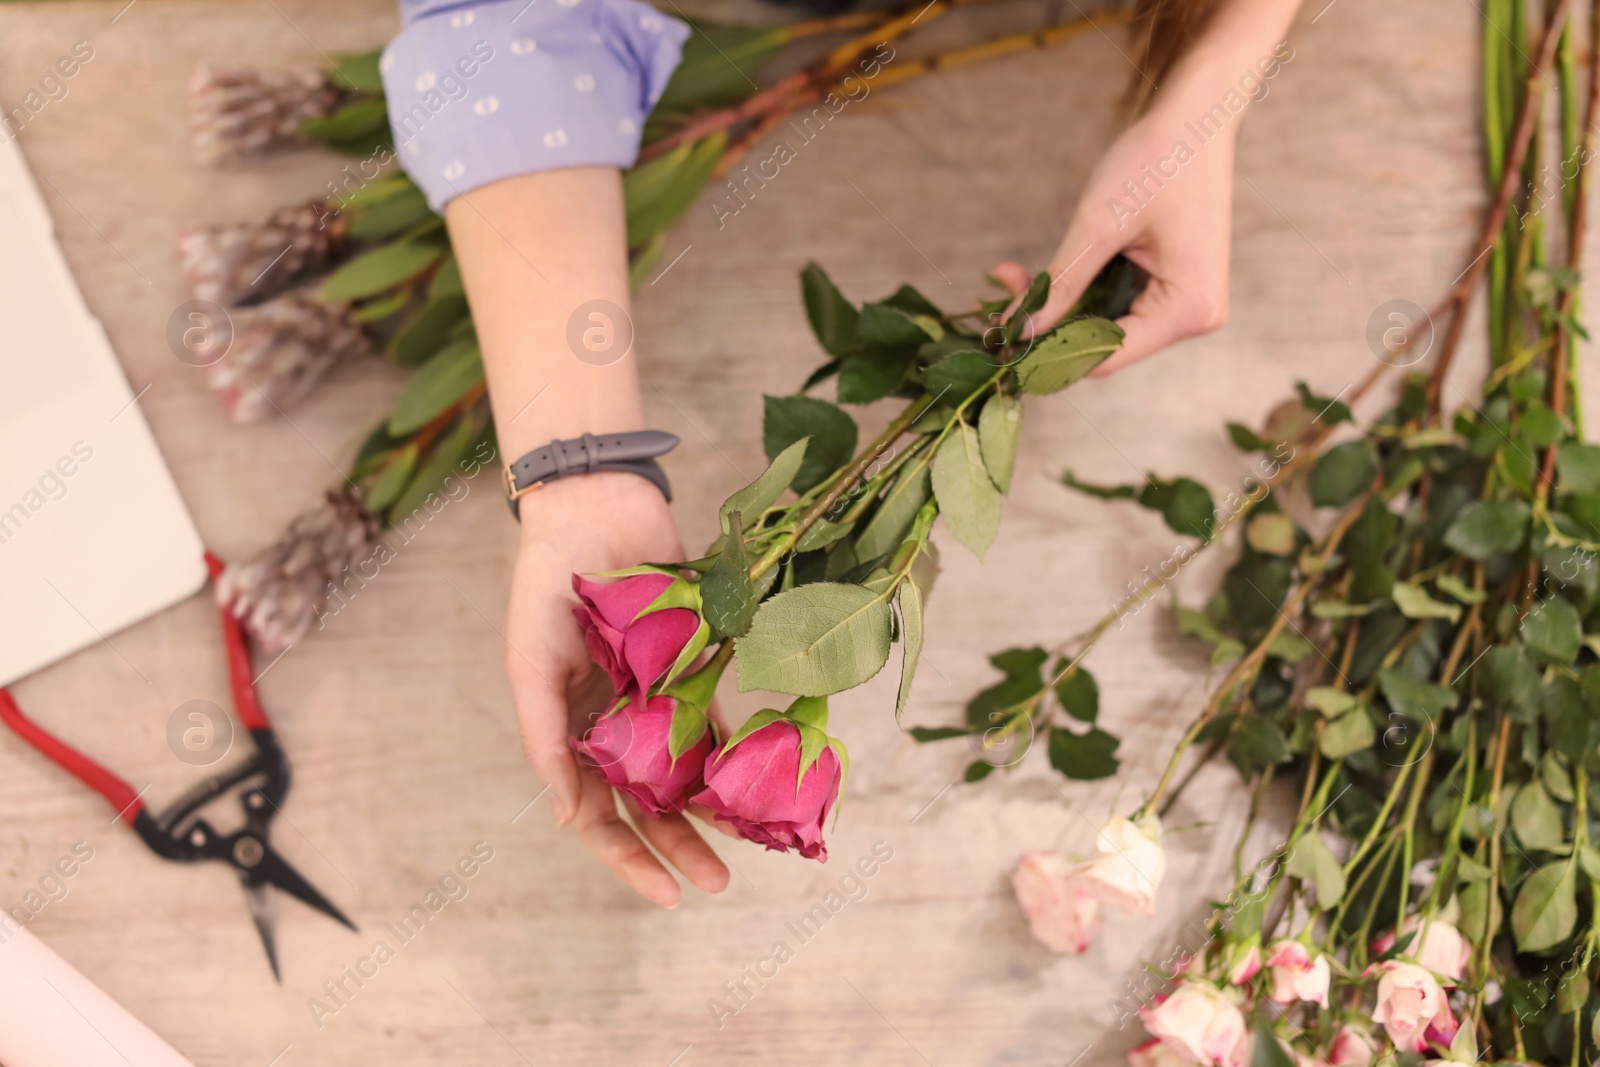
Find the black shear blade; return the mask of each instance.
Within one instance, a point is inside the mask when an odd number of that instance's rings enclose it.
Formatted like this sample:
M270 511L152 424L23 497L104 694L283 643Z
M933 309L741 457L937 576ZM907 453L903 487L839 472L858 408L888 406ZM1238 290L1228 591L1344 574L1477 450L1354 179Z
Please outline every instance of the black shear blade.
M253 922L260 937L275 979L281 985L281 972L275 942L271 888L266 882L241 874L241 881Z
M353 931L358 929L353 922L297 872L275 851L268 847L264 851L261 861L253 873L259 878L296 898L337 921Z

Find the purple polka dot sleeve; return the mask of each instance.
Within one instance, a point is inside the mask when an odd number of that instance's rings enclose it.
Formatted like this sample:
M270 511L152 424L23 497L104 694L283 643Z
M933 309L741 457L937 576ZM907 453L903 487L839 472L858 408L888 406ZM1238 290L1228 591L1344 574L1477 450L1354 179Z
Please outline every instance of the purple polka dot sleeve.
M628 168L636 159L643 122L678 64L690 27L637 0L498 0L462 3L445 0L400 0L405 29L384 49L381 64L394 140L400 162L438 212L455 196L502 178L549 169L597 165Z

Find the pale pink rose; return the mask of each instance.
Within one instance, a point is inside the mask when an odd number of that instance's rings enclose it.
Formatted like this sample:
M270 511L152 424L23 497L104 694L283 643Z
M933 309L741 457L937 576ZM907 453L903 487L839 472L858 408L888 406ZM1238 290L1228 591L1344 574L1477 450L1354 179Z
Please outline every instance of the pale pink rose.
M1087 950L1100 928L1099 901L1088 892L1081 877L1082 868L1060 853L1047 851L1031 851L1021 857L1013 874L1013 884L1018 903L1036 939L1055 951L1062 953L1081 953Z
M1092 895L1124 912L1152 917L1155 913L1154 898L1166 866L1164 853L1156 839L1160 834L1159 824L1151 817L1144 828L1119 816L1111 819L1100 832L1096 845L1098 855L1085 865L1084 883Z
M1253 939L1246 945L1236 946L1227 975L1228 982L1235 985L1245 985L1262 969L1262 958L1259 943Z
M1293 1049L1289 1049L1296 1067L1331 1067L1328 1063L1314 1056L1308 1055Z
M1192 1063L1216 1067L1244 1067L1248 1045L1246 1024L1237 1006L1221 990L1207 982L1184 982L1152 1008L1141 1009L1140 1016L1146 1030L1170 1048L1188 1058Z
M1194 1061L1186 1055L1159 1039L1152 1039L1127 1052L1128 1067L1195 1067Z
M1459 981L1463 976L1472 951L1470 944L1452 924L1434 918L1426 923L1426 928L1408 944L1402 955L1417 962L1422 966L1453 981ZM1417 931L1422 920L1412 915L1401 926L1402 933ZM1387 952L1396 941L1393 933L1386 935L1387 942L1381 951Z
M1371 1036L1364 1031L1345 1025L1338 1031L1331 1045L1328 1060L1332 1067L1369 1067L1374 1057L1375 1051Z
M1271 1000L1280 1004L1290 1004L1299 999L1314 1002L1325 1008L1328 1006L1328 993L1331 971L1325 955L1313 955L1306 945L1298 941L1281 940L1269 946L1265 964L1271 972L1272 984Z
M1397 960L1387 960L1369 967L1365 973L1380 975L1373 1021L1384 1026L1390 1039L1399 1051L1427 1051L1427 1033L1431 1027L1436 1032L1454 1034L1456 1027L1444 990L1431 972L1422 966Z

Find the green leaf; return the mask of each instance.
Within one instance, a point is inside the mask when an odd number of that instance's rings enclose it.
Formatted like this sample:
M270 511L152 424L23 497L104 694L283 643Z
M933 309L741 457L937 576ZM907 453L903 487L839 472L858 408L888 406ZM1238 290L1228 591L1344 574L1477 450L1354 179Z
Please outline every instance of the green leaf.
M388 318L396 313L410 301L410 293L403 287L364 302L351 310L348 315L351 321L360 324L374 323Z
M1511 914L1511 924L1520 952L1541 953L1559 945L1569 937L1577 920L1577 906L1575 895L1574 862L1561 859L1538 868L1528 875L1517 895Z
M863 305L857 324L856 339L860 345L869 349L892 351L914 350L930 340L930 335L907 313L884 303L873 302Z
M346 263L325 280L319 294L321 299L330 302L346 302L376 295L413 278L430 267L444 256L446 250L438 244L399 242L372 250Z
M1337 906L1345 891L1345 879L1341 865L1320 835L1309 831L1298 839L1286 865L1286 873L1314 887L1319 909L1328 910Z
M1464 883L1469 884L1488 880L1492 874L1490 868L1463 853L1459 855L1457 873L1460 880Z
M1276 556L1291 556L1297 547L1297 532L1293 519L1281 512L1269 512L1252 516L1246 527L1246 540L1255 551Z
M804 492L823 481L850 461L856 449L858 432L854 419L836 405L817 398L798 396L765 396L764 401L763 437L766 454L773 459L800 439L808 436L812 438L798 471L790 483L797 492Z
M1077 720L1092 724L1096 721L1099 708L1099 695L1097 682L1089 671L1079 667L1055 684L1055 694L1064 711Z
M459 341L446 347L421 366L411 379L392 409L388 422L389 432L397 435L408 434L422 428L451 407L469 391L484 381L484 370L478 345L473 341Z
M1491 702L1500 709L1514 709L1523 713L1522 717L1530 721L1538 705L1540 681L1539 673L1523 646L1496 646L1489 649L1480 660L1484 689Z
M971 731L965 728L957 727L911 727L908 732L916 741L924 743L971 735Z
M689 701L679 700L674 709L669 732L668 745L669 756L674 762L701 740L708 728L709 723L705 709L698 707Z
M1450 687L1427 682L1399 668L1389 667L1379 672L1379 687L1392 709L1407 718L1417 721L1433 721L1439 714L1456 706L1460 695Z
M431 300L441 300L451 297L465 297L464 284L457 259L452 252L437 269L430 283L429 296Z
M964 350L952 353L928 367L924 374L925 387L928 392L955 406L986 384L999 368L995 364L987 353L974 350Z
M652 129L658 116L672 117L684 112L721 107L739 103L755 93L754 81L758 72L792 37L788 28L783 26L758 27L734 25L723 26L698 24L682 47L682 59L656 103L643 140L647 143L665 132Z
M1270 720L1259 714L1245 714L1238 717L1229 735L1228 756L1241 770L1252 771L1288 761L1293 755L1280 729Z
M1363 491L1371 486L1378 470L1378 458L1372 443L1364 438L1342 444L1330 449L1317 460L1309 479L1309 487L1312 503L1318 506L1341 506L1353 500Z
M759 600L759 595L750 577L742 530L742 514L736 510L725 515L728 526L720 555L701 581L701 593L705 618L719 634L729 637L743 636L750 628Z
M933 459L932 486L942 514L953 535L981 559L998 531L1001 514L1001 495L990 478L983 460L977 431L964 423L959 423L940 445Z
M382 98L358 98L339 107L330 114L306 119L299 124L299 132L335 148L343 148L388 131L388 117L386 103Z
M872 560L894 550L904 539L921 507L931 495L931 474L927 462L913 461L900 474L856 539L855 548L859 559Z
M1561 490L1566 493L1600 493L1600 445L1573 443L1562 445L1557 454L1556 470Z
M1569 602L1559 597L1551 597L1537 603L1523 620L1519 635L1521 640L1537 658L1549 663L1568 664L1573 662L1582 645L1583 635L1581 622L1577 609Z
M409 482L415 470L419 454L416 445L412 443L395 454L385 466L367 494L366 506L374 513L380 513L394 503Z
M1225 425L1232 443L1243 452L1254 452L1266 450L1269 446L1258 434L1249 427L1239 423L1230 422Z
M899 586L896 599L900 614L903 651L902 671L896 703L895 716L898 724L908 699L923 645L923 596L916 583L908 576Z
M392 525L410 515L425 504L429 496L437 492L451 475L459 477L458 465L474 445L473 419L465 413L455 424L450 433L437 443L399 499L385 514L388 524Z
M760 605L749 631L737 645L736 661L740 691L759 689L805 696L824 696L856 686L878 673L887 660L890 644L890 607L885 599L860 586L818 581L776 595Z
M1113 776L1119 768L1119 760L1113 755L1121 743L1116 737L1096 727L1083 734L1075 734L1059 726L1050 729L1049 756L1051 766L1071 780L1097 780Z
M655 235L671 226L697 199L726 145L726 132L718 131L631 169L623 177L628 246L635 247L645 243Z
M1019 384L1024 392L1039 395L1056 393L1079 381L1120 348L1125 332L1109 320L1090 317L1064 323L1038 342L1016 365Z
M1562 811L1539 782L1531 781L1524 784L1517 792L1511 807L1511 824L1523 846L1531 851L1566 852L1567 843Z
M838 402L859 405L869 404L886 398L899 388L914 360L914 351L909 348L895 352L876 351L851 355L840 361L837 388Z
M860 313L840 292L822 268L814 262L809 262L801 273L802 296L810 325L821 347L832 356L842 357L853 347Z
M433 214L422 191L414 187L386 198L352 214L348 232L353 238L366 239L391 237Z
M1071 470L1063 472L1062 482L1069 487L1102 500L1134 499L1140 492L1140 486L1129 484L1106 486L1079 481Z
M1045 684L1041 671L1049 656L1042 648L1011 649L989 656L990 663L1004 674L1004 680L980 692L969 701L966 709L967 721L973 727L984 730L997 724L997 714L1013 709L1043 691Z
M1453 623L1459 619L1462 610L1460 605L1443 603L1432 599L1424 589L1408 582L1397 581L1392 588L1391 595L1402 614L1409 618L1420 619L1443 618Z
M1358 697L1340 688L1323 686L1309 688L1305 694L1305 703L1319 712L1323 717L1331 719L1343 714L1358 703Z
M1302 404L1315 421L1319 421L1325 426L1332 426L1352 420L1352 414L1348 406L1338 399L1314 395L1305 382L1297 382L1295 387Z
M1364 707L1356 706L1332 719L1325 724L1319 736L1318 744L1323 756L1330 760L1343 759L1372 747L1376 740L1375 728Z
M430 300L403 326L394 334L387 347L395 362L403 366L418 364L444 346L452 328L469 317L468 303L463 296L449 295Z
M1212 495L1204 485L1190 478L1184 477L1165 482L1152 475L1138 497L1138 501L1142 506L1160 512L1168 527L1179 534L1208 541L1215 527L1216 517Z
M1515 552L1525 541L1531 511L1526 503L1516 500L1491 501L1475 500L1463 507L1445 532L1444 542L1447 547L1471 559L1481 561L1496 554Z
M1440 591L1449 595L1463 604L1471 605L1483 602L1486 598L1486 594L1482 591L1472 589L1466 586L1462 580L1455 575L1445 574L1435 580L1435 585Z
M1027 291L1016 310L1005 324L1003 337L1005 344L1013 344L1020 339L1023 331L1029 324L1031 315L1041 309L1047 301L1050 284L1050 274L1042 271L1034 276Z
M1003 394L997 394L985 402L978 424L980 446L985 465L992 480L1002 493L1009 492L1013 476L1018 445L1022 407L1019 399Z
M724 531L731 529L728 521L733 512L747 516L753 524L774 503L791 484L801 469L811 438L803 437L779 451L762 474L755 480L729 497L722 505L720 511Z
M384 88L379 66L381 49L366 52L339 56L332 70L333 79L343 88L364 93L384 93Z
M989 775L993 770L995 765L979 758L968 765L963 774L963 782L970 784L980 781Z

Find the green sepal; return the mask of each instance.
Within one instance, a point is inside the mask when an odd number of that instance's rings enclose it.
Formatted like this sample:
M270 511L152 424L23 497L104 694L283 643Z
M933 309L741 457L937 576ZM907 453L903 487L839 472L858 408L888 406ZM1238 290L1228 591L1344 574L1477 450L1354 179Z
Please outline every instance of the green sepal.
M700 588L698 584L687 582L683 578L674 576L673 581L660 594L633 617L634 622L646 615L663 610L675 608L688 609L699 613L701 606Z
M678 758L698 743L710 726L705 708L684 700L679 700L674 710L669 733L669 755L674 765Z
M834 750L840 764L841 776L835 803L834 816L834 827L837 827L838 820L849 772L849 758L847 750L843 742L836 738L829 737L828 745Z
M756 731L772 723L786 718L782 713L772 709L764 709L751 715L739 729L725 743L717 759L725 758L734 747Z
M677 577L677 565L653 564L641 564L636 566L616 570L597 572L589 572L585 577L604 578L622 578L654 573Z
M709 642L711 627L703 617L696 632L691 638L658 685L658 689L663 690L674 683L679 676L690 667Z
M828 706L826 697L801 697L793 701L783 715L797 723L826 732L828 721Z
M680 704L685 703L693 704L702 709L709 707L726 664L714 660L702 669L668 686L662 686L660 690L662 695L670 696L678 700Z
M824 748L826 748L830 739L825 731L795 720L789 720L794 722L800 734L800 755L798 771L796 779L796 794L798 795L806 774L816 762Z

